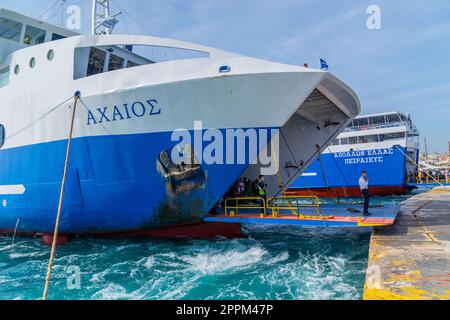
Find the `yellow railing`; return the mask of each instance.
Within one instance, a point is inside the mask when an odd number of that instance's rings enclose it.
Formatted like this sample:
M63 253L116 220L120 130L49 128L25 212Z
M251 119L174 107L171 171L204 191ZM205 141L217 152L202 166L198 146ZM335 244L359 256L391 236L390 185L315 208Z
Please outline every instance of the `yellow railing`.
M309 218L307 219L321 217L320 206L320 201L318 197L312 196L284 196L276 198L269 198L266 200L262 197L243 197L229 198L225 199L225 215L232 217L239 214L239 210L247 210L251 209L256 210L260 210L260 217L266 217L268 209L270 210L273 218L278 218L279 214L281 210L286 210L290 211L299 218ZM303 208L312 208L315 214L307 215L299 211L304 211ZM304 200L310 200L309 202Z
M266 200L261 197L240 197L238 198L227 198L225 201L225 215L228 216L234 217L235 214L239 214L240 209L261 209L261 214L265 217L267 212L266 205ZM240 205L239 202L243 202L247 202ZM255 202L260 204L255 206ZM229 210L236 210L235 212ZM229 204L234 202L234 206L233 204Z
M320 201L318 197L312 196L294 196L296 197L288 196L284 196L277 198L267 198L267 209L272 210L273 217L277 217L281 209L282 210L289 210L295 215L299 217L304 216L299 212L301 208L307 208L305 207L313 208L316 212L316 214L320 216ZM307 203L303 202L305 200L311 200L311 203Z

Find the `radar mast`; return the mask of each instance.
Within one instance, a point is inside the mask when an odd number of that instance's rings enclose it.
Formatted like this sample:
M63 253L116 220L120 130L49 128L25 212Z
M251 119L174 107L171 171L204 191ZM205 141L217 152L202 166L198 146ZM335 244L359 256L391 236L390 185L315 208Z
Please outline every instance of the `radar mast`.
M109 0L93 0L92 21L92 35L110 35L113 31L115 27L119 22L116 17L121 14L121 12L111 15L110 12L110 4Z

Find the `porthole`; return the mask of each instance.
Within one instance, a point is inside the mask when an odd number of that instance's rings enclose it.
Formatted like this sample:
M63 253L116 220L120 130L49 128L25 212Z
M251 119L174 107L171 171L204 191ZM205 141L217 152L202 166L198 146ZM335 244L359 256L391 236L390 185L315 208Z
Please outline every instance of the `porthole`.
M30 68L34 68L36 65L36 60L33 56L33 58L31 58L29 64Z
M49 50L47 54L47 58L50 62L51 61L55 58L54 57L55 54L53 50Z
M17 64L14 69L14 72L17 76L20 72L20 66Z

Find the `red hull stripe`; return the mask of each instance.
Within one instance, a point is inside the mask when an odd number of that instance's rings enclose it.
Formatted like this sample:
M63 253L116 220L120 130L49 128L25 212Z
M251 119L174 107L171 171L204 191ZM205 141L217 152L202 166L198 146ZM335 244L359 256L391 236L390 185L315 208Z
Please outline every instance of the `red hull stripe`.
M187 224L152 230L131 231L112 233L97 233L83 234L80 236L89 236L112 239L119 238L144 238L167 239L194 238L192 239L211 239L217 237L223 237L232 239L245 237L242 232L240 223L218 223L198 222L200 223ZM51 234L31 233L22 233L18 232L17 236L24 236L41 237L44 243L49 242L51 243ZM69 236L78 236L75 234L61 234L60 237L63 245ZM0 230L0 235L12 235L14 231L12 230Z
M290 189L287 193L288 196L315 196L327 198L330 197L361 197L361 190L357 187L334 187L332 188L315 188L307 190L308 189ZM372 196L402 195L408 193L409 188L405 186L376 186L368 188Z

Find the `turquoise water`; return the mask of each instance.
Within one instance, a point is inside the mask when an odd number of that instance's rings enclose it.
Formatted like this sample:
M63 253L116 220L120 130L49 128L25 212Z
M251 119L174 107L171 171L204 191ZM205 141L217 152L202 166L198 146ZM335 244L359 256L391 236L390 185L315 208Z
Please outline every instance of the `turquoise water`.
M362 298L370 237L370 230L301 229L290 227L244 226L248 238L235 240L217 239L209 241L188 240L184 241L126 240L108 240L90 239L76 240L65 246L58 248L49 295L49 299L356 299ZM10 238L4 236L0 241L0 299L39 299L42 294L50 250L37 239L18 238L13 246ZM407 197L389 197L375 200L387 203L398 203ZM80 282L74 281L77 270ZM78 282L81 289L75 288Z

